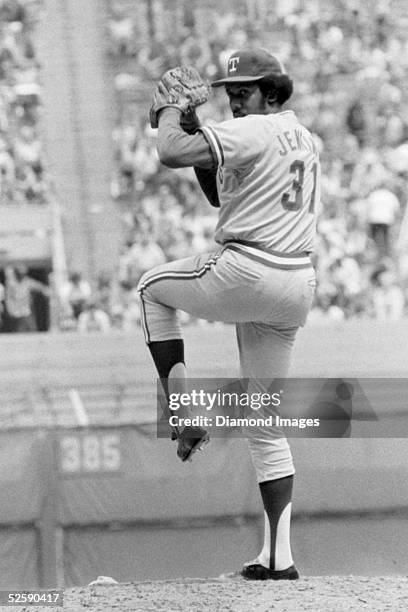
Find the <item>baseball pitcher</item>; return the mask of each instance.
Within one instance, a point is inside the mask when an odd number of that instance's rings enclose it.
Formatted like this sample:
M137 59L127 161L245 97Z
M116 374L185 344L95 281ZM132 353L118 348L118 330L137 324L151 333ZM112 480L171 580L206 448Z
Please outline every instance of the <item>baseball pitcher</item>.
M234 119L209 126L200 126L194 109L208 99L208 90L194 69L185 67L168 71L158 84L150 114L151 125L158 128L158 152L162 163L171 168L193 166L200 185L211 205L220 208L215 238L219 246L214 252L191 257L156 267L143 276L139 284L144 335L159 375L165 382L167 394L175 390L186 375L182 334L176 312L178 308L202 319L235 323L242 377L255 380L287 377L294 341L298 328L304 325L314 296L315 276L311 261L320 193L320 169L318 152L311 134L299 121L294 112L283 108L293 91L293 84L278 60L264 49L243 49L232 54L228 61L227 77L212 83L212 87L224 87ZM288 441L273 429L252 428L247 437L265 511L265 535L263 548L255 560L245 563L239 575L251 580L298 579L290 548L290 519L294 468ZM177 430L178 455L184 462L209 439L207 432L200 427L186 427Z

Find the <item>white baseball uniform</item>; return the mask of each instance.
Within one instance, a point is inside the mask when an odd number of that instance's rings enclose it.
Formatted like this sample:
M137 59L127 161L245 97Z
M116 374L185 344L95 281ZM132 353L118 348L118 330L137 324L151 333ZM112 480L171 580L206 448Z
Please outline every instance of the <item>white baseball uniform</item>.
M142 308L142 320L146 343L182 337L176 311L180 309L200 318L236 324L242 377L258 380L287 376L291 353L297 329L304 324L313 299L315 284L315 275L310 259L314 240L316 216L320 198L320 168L318 154L311 134L299 122L293 110L264 115L252 115L201 128L201 133L192 138L207 140L217 164L217 186L220 208L215 237L220 246L215 252L191 257L159 266L144 275L139 284ZM271 427L269 431L252 429L248 436L252 459L259 482L281 478L295 473L288 442Z

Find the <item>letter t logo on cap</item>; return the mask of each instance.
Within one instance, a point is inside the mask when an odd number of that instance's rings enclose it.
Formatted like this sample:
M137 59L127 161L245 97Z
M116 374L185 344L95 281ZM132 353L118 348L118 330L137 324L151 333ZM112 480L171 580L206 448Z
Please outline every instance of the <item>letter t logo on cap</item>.
M229 73L234 72L237 70L237 66L239 62L240 58L238 56L236 57L231 57L229 60Z

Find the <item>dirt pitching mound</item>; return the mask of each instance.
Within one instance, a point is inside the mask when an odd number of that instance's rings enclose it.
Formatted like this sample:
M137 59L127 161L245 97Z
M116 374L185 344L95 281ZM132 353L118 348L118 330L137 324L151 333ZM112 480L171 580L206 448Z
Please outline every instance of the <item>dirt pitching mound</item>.
M104 585L97 585L67 589L64 595L64 612L107 612L112 611L131 612L212 612L225 611L234 612L301 611L326 612L387 610L391 611L408 610L408 576L369 577L347 576L310 577L291 582L249 582L242 579L237 580L205 579L185 579ZM21 608L21 611L33 612L33 608ZM51 608L35 608L43 612Z

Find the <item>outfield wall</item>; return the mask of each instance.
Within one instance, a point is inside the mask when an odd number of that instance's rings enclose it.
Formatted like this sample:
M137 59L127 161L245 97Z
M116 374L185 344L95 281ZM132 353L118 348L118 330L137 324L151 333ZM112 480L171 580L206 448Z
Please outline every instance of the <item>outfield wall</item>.
M105 380L133 381L137 379L142 383L150 383L155 373L141 334L139 330L132 333L112 332L108 334L95 334L81 335L74 333L20 335L0 334L0 384L27 384L42 382L50 384L67 384ZM395 322L378 322L357 319L352 321L309 324L299 332L295 347L291 376L315 377L324 376L402 377L408 375L408 319ZM214 375L228 377L236 377L238 370L238 356L236 347L234 326L226 326L215 324L199 325L185 328L187 362L191 376L204 377Z
M203 577L231 570L258 553L262 539L262 509L259 493L244 440L215 439L192 464L179 464L173 442L155 439L155 426L137 426L26 431L0 433L0 547L5 553L0 558L0 588L30 588L85 584L98 575L112 575L119 581L158 579L186 575ZM408 471L406 454L397 455L390 442L385 448L368 440L305 441L293 444L298 472L295 482L293 543L296 558L305 574L358 573L388 573L408 571L407 490Z
M154 427L140 423L154 420L154 373L140 335L113 335L65 335L0 336L0 382L2 390L43 385L79 388L84 384L137 383L138 392L132 411L134 426L98 429L88 428L42 430L4 431L0 435L0 546L9 553L0 561L1 588L82 583L98 574L115 574L118 580L158 578L189 574L201 577L236 566L249 555L255 556L261 540L261 503L244 440L214 439L193 464L181 465L175 456L175 446L169 440L156 440ZM298 439L291 442L297 470L294 511L294 549L306 573L361 571L384 573L403 570L408 551L408 537L402 537L408 511L408 440L358 438L339 440ZM330 326L310 326L300 332L292 372L295 376L398 377L405 376L407 323L384 325L355 322ZM207 326L186 329L187 357L193 376L235 376L237 363L233 327ZM392 391L392 377L387 383Z

